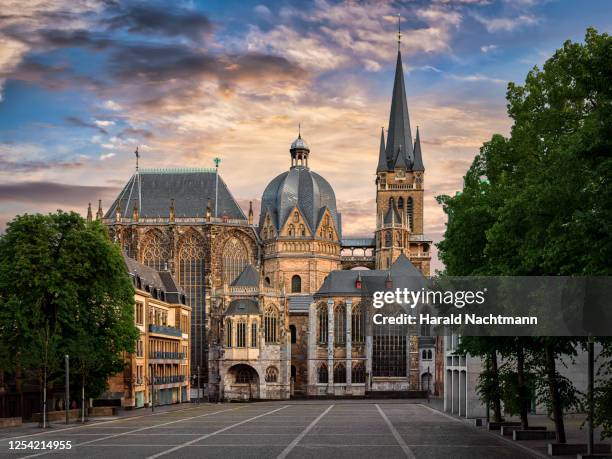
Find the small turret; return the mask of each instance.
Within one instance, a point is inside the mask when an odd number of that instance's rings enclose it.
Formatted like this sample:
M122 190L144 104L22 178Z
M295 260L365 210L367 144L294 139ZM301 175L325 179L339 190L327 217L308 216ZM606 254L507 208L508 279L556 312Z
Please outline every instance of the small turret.
M136 199L134 199L134 205L133 209L132 220L136 222L139 221L139 212L138 203Z
M88 203L87 216L87 222L90 223L92 222L92 212L91 203Z
M98 209L96 215L96 220L102 220L103 216L102 205L102 200L99 200L99 204Z
M170 222L174 222L175 220L175 201L173 197L171 200L169 211L169 220Z
M253 225L253 210L252 201L250 201L249 204L248 220L248 224L251 225Z

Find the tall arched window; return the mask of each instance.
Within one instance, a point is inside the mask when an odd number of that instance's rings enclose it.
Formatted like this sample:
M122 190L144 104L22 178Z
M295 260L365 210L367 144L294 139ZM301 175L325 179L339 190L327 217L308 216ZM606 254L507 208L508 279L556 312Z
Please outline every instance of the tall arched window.
M407 210L406 208L407 214L408 222L410 230L414 229L413 228L413 200L410 196L407 200Z
M346 309L344 304L340 304L335 308L334 313L334 344L339 345L344 345L346 342Z
M352 370L351 377L352 383L365 383L365 368L363 363L361 362L360 362L353 365Z
M294 275L291 280L291 292L294 293L300 293L301 291L301 277L298 275Z
M317 339L319 344L327 344L328 336L328 315L327 308L325 304L319 306L317 313L318 331L317 335Z
M334 377L333 382L336 383L346 383L346 368L344 364L343 363L339 363L334 366Z
M399 210L403 210L404 206L404 201L403 197L399 197L398 200L398 208Z
M154 230L146 234L143 246L142 255L144 264L158 271L167 270L167 263L170 257L169 246L158 231Z
M256 321L253 321L251 325L251 347L256 348L258 345L258 326Z
M297 339L297 333L296 326L294 325L290 325L289 327L290 331L290 335L291 343L294 344L296 343Z
M204 317L204 290L205 282L204 275L205 271L204 262L204 243L201 237L195 232L190 232L180 242L178 252L178 277L179 283L186 295L186 304L192 308L191 315L191 354L192 368L196 368L197 365L204 366L206 362L206 358L202 354L202 349L204 349L204 335L203 331Z
M231 319L227 319L226 322L225 332L226 338L226 347L232 347L233 343L232 330L232 323Z
M393 197L390 197L389 200L389 208L393 208L395 203L395 201Z
M318 383L324 384L328 383L328 369L326 364L325 363L321 363L318 368L317 374L318 376Z
M223 271L223 278L224 282L231 284L244 269L248 261L248 254L245 246L238 238L231 238L223 247L222 265Z
M364 334L363 315L361 307L362 305L358 304L353 307L351 317L351 334L353 343L364 343Z
M392 245L392 235L391 231L387 231L385 234L385 247L391 247Z
M247 339L247 326L246 322L242 321L237 322L236 339L236 347L242 348L246 347Z
M276 383L278 380L278 370L275 366L271 366L266 369L265 376L265 381L268 383Z
M291 223L288 227L288 235L291 236L295 236L295 226L292 224Z
M264 333L266 344L278 342L278 311L273 307L268 307L265 313L264 318Z

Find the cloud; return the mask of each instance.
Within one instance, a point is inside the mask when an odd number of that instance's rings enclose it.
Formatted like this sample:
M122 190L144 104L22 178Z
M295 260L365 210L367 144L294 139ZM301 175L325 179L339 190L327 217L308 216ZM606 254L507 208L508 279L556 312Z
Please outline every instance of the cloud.
M480 74L462 75L450 74L449 76L454 79L461 81L470 82L488 82L498 84L506 84L508 80L499 78L496 78Z
M77 127L81 127L86 128L95 129L102 134L108 135L108 131L102 127L103 125L98 124L98 122L91 123L83 120L78 117L74 116L68 116L64 118L66 124Z
M105 196L109 199L117 193L121 189L114 187L71 185L62 183L44 182L22 182L20 183L6 183L0 184L0 201L5 202L15 202L44 204L79 205L83 205L87 197L96 196Z
M479 22L484 25L487 31L491 33L498 32L511 32L518 28L537 24L541 21L537 17L527 14L522 14L516 17L508 17L488 18L473 12L472 16Z
M488 53L496 51L498 49L497 45L496 45L490 44L492 45L485 45L480 47L481 52L486 53Z
M24 160L22 158L27 155L31 157L40 156L36 152L36 147L31 146L27 146L0 144L0 171L7 174L22 173L30 173L58 168L69 170L77 169L84 166L84 162L76 160L69 161L50 158L36 158Z
M107 153L99 156L99 159L102 161L109 159L115 156L115 153Z
M213 32L213 25L207 16L192 10L174 10L167 8L160 8L150 5L143 6L134 6L125 9L106 21L111 29L125 29L132 33L152 35L163 35L171 37L186 37L198 43Z

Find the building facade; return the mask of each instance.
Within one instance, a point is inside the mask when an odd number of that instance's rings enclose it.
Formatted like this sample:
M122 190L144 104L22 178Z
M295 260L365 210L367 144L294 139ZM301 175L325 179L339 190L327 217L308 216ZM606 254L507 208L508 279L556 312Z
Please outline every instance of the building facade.
M109 379L109 390L100 398L120 400L121 407L131 408L178 403L190 401L190 330L191 308L187 303L187 297L167 270L157 270L137 262L124 254L125 263L135 289L134 323L139 332L135 353L126 355L124 372Z
M412 139L401 57L398 51L388 130L382 133L375 172L376 228L371 236L354 239L342 237L342 220L331 184L309 167L310 149L300 133L289 149L288 170L274 178L262 192L260 216L255 224L251 207L245 216L216 170L198 169L137 169L104 217L100 205L98 213L126 254L146 266L173 274L184 292L191 310L191 375L200 375L210 399L285 398L292 396L363 395L370 392L420 390L437 386L436 354L437 338L428 336L419 338L420 330L404 327L382 330L371 326L371 310L367 298L372 289L410 284L419 285L429 274L431 241L424 233L423 217L424 169L419 130Z

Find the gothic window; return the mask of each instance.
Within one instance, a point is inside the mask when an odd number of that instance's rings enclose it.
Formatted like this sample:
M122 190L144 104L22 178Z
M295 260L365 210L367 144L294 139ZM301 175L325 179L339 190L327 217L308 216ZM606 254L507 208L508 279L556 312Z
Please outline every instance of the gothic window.
M270 278L267 275L264 280L266 286L270 286L271 284Z
M239 369L236 375L236 383L239 384L250 384L252 381L252 372L248 367L244 367Z
M394 205L395 201L393 197L390 197L389 200L389 208L391 209L395 207Z
M250 344L251 342L251 347L256 348L257 346L258 338L257 334L258 330L258 327L257 322L253 321L251 325L251 339Z
M333 379L334 383L346 383L346 368L344 364L343 363L339 363L334 366L334 377Z
M294 275L291 280L291 292L294 293L300 293L301 291L301 277L298 275Z
M396 245L401 247L402 245L402 236L400 231L397 231L396 234Z
M204 248L204 241L195 233L190 233L181 241L178 251L178 277L179 283L186 295L186 304L192 308L191 333L190 339L193 344L191 357L193 366L204 365L205 361L201 351L204 347L202 328L204 321Z
M364 343L364 333L363 314L361 309L361 305L354 305L351 316L351 325L352 343Z
M352 383L365 383L365 368L363 363L361 362L360 362L353 365L352 370L351 377Z
M225 332L226 336L226 347L232 347L233 342L232 335L232 323L231 319L227 319L226 322Z
M318 378L318 383L324 384L328 383L328 369L326 364L325 363L321 363L318 368L317 374Z
M346 309L343 303L336 307L334 313L334 344L339 345L344 345L346 341Z
M143 246L142 257L143 255L143 263L148 266L158 271L161 271L166 269L170 255L167 244L163 240L162 235L156 231L152 231L147 236Z
M302 224L300 224L299 227L299 235L303 237L306 235L305 226Z
M224 282L231 284L244 269L248 261L248 254L245 246L238 238L232 238L223 246L223 256L222 261Z
M412 197L409 197L407 201L407 210L406 208L407 214L408 222L410 230L414 229L413 228L413 201Z
M278 370L276 367L272 366L266 369L265 376L265 381L268 383L276 383L278 380Z
M377 327L373 336L372 359L372 375L375 377L405 377L407 373L407 356L408 350L407 329L401 325L390 325L383 327Z
M289 330L290 328L290 335L291 343L294 344L296 343L297 337L297 331L295 325L290 325Z
M299 214L296 210L293 215L293 220L295 223L299 222Z
M236 347L242 348L246 347L246 342L247 326L246 322L242 321L241 321L237 323L236 338Z
M328 314L326 304L322 304L324 305L319 306L317 314L318 324L318 328L317 339L319 344L327 344L328 336Z
M401 210L404 208L404 201L403 197L399 197L398 200L398 209Z
M295 236L295 228L293 224L290 224L288 227L288 235L291 236Z
M421 328L420 333L421 336L431 336L431 325L429 324L422 324L420 328Z
M392 245L392 233L389 231L388 230L385 234L385 247L391 247Z
M333 230L330 228L328 232L328 236L330 240L333 240Z
M278 311L273 307L269 307L266 311L264 317L264 332L265 340L266 344L271 343L278 343Z

